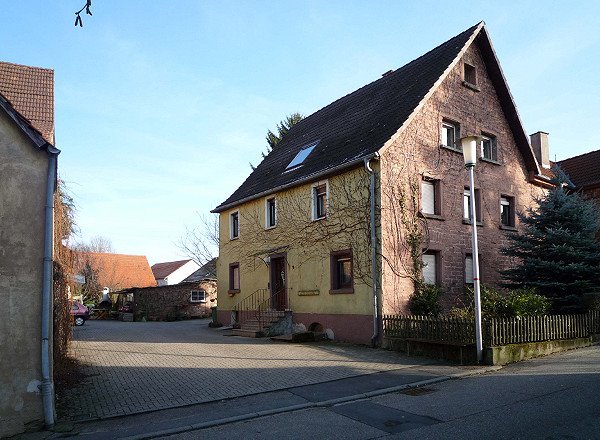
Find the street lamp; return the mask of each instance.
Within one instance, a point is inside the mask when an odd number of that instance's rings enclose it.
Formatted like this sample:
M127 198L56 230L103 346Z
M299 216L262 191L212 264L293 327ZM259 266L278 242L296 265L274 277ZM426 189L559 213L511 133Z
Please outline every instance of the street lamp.
M480 364L483 359L482 334L481 304L480 299L480 283L479 272L478 249L476 208L474 182L474 170L477 160L477 152L481 137L479 136L468 136L460 139L465 165L469 173L470 183L470 208L472 228L472 250L473 276L475 303L475 321L476 341L477 359Z

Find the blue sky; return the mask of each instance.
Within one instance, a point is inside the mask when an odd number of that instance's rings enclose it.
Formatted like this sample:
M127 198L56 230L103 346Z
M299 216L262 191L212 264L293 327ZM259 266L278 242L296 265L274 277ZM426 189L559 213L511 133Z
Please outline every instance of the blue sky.
M99 235L112 239L116 252L147 255L151 264L183 257L174 242L197 220L197 212L206 213L229 196L245 179L265 148L265 132L292 111L308 114L413 59L483 19L485 21L527 132L549 131L551 158L562 159L600 148L598 120L600 113L600 2L420 1L201 1L93 0L92 17L84 16L84 28L74 28L74 14L86 0L23 0L3 2L0 31L0 60L55 69L56 141L62 152L59 160L61 177L66 181L78 205L79 240Z

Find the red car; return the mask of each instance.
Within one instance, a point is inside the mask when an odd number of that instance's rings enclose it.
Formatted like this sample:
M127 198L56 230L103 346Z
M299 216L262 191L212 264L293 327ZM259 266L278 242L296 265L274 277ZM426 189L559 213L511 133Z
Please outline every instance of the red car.
M71 305L70 314L72 317L73 321L76 326L82 326L89 317L90 313L88 308L82 304L78 302L72 302Z

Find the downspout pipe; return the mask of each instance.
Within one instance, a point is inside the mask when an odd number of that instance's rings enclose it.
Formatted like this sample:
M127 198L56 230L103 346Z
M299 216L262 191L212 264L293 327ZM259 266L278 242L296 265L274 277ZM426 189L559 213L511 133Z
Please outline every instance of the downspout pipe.
M44 240L43 273L42 296L41 337L42 382L41 387L43 406L44 419L46 427L50 427L55 424L54 385L51 370L51 355L50 338L52 327L53 255L54 197L57 176L57 157L61 151L48 144L47 151L49 156L47 178L45 209Z
M373 334L371 340L372 346L375 347L378 345L380 321L379 307L380 309L377 284L378 277L377 268L377 244L375 216L375 211L376 207L375 202L375 173L370 165L370 161L374 159L377 160L379 157L379 153L375 153L372 157L364 159L365 168L370 175L370 198L371 248L372 270L373 307Z

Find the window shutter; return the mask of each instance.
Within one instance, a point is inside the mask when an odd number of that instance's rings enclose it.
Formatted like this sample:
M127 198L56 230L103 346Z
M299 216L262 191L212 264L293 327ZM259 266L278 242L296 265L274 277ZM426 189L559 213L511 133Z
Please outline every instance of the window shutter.
M422 196L421 205L422 203L421 212L429 214L435 214L435 186L434 182L422 181Z
M473 276L473 260L472 256L469 255L465 257L465 283L468 284L472 284L474 283Z
M437 269L436 267L437 259L435 254L423 254L423 264L424 262L423 271L423 278L425 283L430 284L437 284Z

